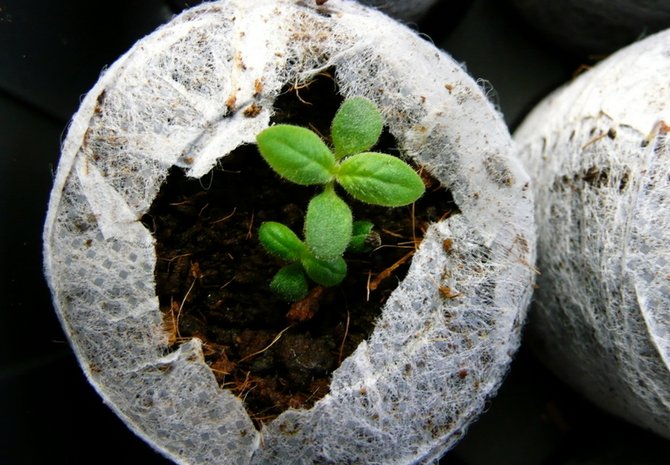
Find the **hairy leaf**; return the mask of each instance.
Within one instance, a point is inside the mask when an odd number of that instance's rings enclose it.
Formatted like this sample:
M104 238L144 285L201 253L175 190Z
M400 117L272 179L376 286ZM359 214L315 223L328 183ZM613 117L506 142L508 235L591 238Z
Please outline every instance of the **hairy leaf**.
M317 134L310 130L299 126L280 124L268 128L257 134L257 143L260 153L269 165L281 176L292 182L302 185L324 184L332 179L336 163L335 157L328 147Z
M258 232L259 240L268 252L286 261L298 261L306 248L304 244L293 231L283 224L276 222L265 222L261 224Z
M304 228L305 242L307 246L318 259L332 259L343 254L351 240L352 230L352 213L348 205L329 187L320 194L316 196L309 202L306 215Z
M368 150L375 145L383 129L383 120L379 111L373 102L363 97L354 97L344 101L338 110L331 124L331 135L337 159L360 152Z
M308 253L303 255L301 263L310 279L323 286L330 287L338 284L345 278L347 271L347 266L345 261L341 256L331 260L321 260Z
M425 188L420 176L407 164L403 161L390 155L370 152L353 155L342 162L336 177L338 181L346 191L356 199L372 204L390 207L406 205L416 201L423 193Z
M379 239L378 234L372 232L374 226L372 222L364 220L360 220L353 223L352 236L350 243L347 250L351 252L358 253L366 252L372 249L371 240L371 236L375 234L377 235L377 239Z
M271 289L284 299L290 302L294 302L303 298L308 294L309 286L303 269L300 263L295 263L281 268L274 277L270 285Z

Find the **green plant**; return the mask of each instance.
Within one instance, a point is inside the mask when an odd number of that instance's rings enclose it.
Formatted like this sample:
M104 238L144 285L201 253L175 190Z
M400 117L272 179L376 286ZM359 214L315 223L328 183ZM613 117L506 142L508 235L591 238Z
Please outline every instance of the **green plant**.
M259 239L268 252L289 263L275 275L270 287L289 301L299 300L308 294L308 278L321 286L334 286L343 280L347 272L347 266L342 254L348 249L355 252L364 251L367 236L372 232L373 224L367 221L354 221L351 209L335 190L336 183L355 199L372 204L390 207L407 205L420 198L425 189L420 176L405 162L391 155L368 151L376 144L383 129L383 118L373 102L363 97L355 97L344 101L336 113L331 125L332 151L315 132L303 127L281 124L269 127L257 135L257 143L260 153L271 168L284 178L300 185L324 185L323 191L311 199L308 205L304 223L304 241L282 223L264 222L259 229Z

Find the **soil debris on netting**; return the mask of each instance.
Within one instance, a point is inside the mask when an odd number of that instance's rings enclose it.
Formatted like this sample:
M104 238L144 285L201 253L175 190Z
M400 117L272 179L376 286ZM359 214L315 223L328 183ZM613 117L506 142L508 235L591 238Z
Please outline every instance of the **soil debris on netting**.
M355 219L368 219L374 223L382 244L368 254L346 255L349 271L344 283L332 288L315 287L305 300L292 306L270 292L269 282L282 264L263 249L257 238L257 229L263 221L280 221L301 235L306 204L319 188L299 186L281 180L266 164L253 145L241 147L222 159L213 171L201 179L190 179L179 169L173 168L143 222L155 237L158 258L155 273L158 298L173 348L195 336L202 341L205 358L222 388L229 389L243 400L251 418L259 428L289 408L307 409L329 392L330 375L339 365L372 331L385 301L406 273L413 253L428 224L458 212L450 193L426 173L422 173L427 187L426 194L412 206L391 209L360 203L340 192L352 208ZM330 122L342 100L330 75L322 73L306 84L286 89L276 101L274 123L288 123L309 127L324 136L328 136ZM393 138L386 130L374 150L398 155Z

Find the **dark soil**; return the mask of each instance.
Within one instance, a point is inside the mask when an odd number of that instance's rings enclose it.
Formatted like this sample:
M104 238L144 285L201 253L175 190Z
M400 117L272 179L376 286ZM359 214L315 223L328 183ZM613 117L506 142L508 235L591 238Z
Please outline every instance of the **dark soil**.
M383 304L406 272L413 252L420 241L427 224L455 212L456 208L448 192L427 175L427 192L414 206L391 209L366 205L349 199L355 219L369 219L377 226L382 245L367 254L346 256L349 272L343 284L332 288L315 287L309 297L294 306L281 300L269 290L268 284L282 263L267 254L257 240L257 229L263 221L280 221L300 234L307 202L319 189L299 186L281 180L265 163L254 146L244 146L227 155L210 174L199 180L188 179L178 168L173 170L143 221L155 236L158 259L156 269L157 291L166 327L174 347L195 336L202 340L206 360L221 386L232 391L244 400L247 410L258 426L273 419L288 408L309 408L328 392L331 373L372 331ZM286 122L310 127L327 136L330 122L341 101L333 80L324 74L300 89L288 89L277 101L275 122ZM376 150L396 154L394 138L385 133Z

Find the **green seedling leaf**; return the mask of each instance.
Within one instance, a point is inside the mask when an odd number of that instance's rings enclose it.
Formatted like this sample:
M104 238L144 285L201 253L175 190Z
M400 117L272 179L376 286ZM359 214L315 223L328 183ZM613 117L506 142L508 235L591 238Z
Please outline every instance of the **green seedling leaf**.
M373 234L373 223L369 221L362 220L353 222L352 237L347 250L354 253L361 253L370 251L373 247L370 238Z
M336 177L337 180L348 193L357 199L372 204L390 207L407 205L417 200L424 193L425 188L420 176L407 164L403 161L390 155L370 152L366 152L350 156L350 157L342 161Z
M283 267L277 272L270 284L271 289L284 299L290 302L298 301L307 296L309 289L307 278L300 263L295 263Z
M337 160L352 154L368 150L376 144L383 129L383 119L380 112L372 101L363 97L354 97L344 101L338 110L331 124L331 135Z
M333 154L328 147L317 134L306 128L290 125L280 124L268 128L260 132L257 136L257 143L260 153L269 165L281 176L292 182L302 185L324 184L332 180L336 162Z
M270 253L286 261L298 261L306 249L304 244L291 229L280 223L276 222L265 222L261 224L258 233L259 239L261 243L266 249Z
M301 262L308 277L318 284L328 287L337 285L343 280L347 272L347 266L345 261L341 256L331 260L321 260L308 253L303 255Z
M309 202L305 219L304 232L306 245L317 258L326 260L333 259L343 254L350 242L352 233L352 212L348 205L334 192L330 185L325 191L316 196Z
M302 185L324 184L324 190L309 202L304 225L304 242L289 228L277 222L264 222L259 229L259 240L270 253L290 263L278 271L271 283L272 290L290 302L304 298L308 294L309 280L326 287L338 285L347 275L347 265L342 256L345 251L364 252L371 250L380 240L370 221L353 222L351 208L335 193L334 184L337 180L353 198L373 204L390 207L406 205L418 199L425 190L421 177L405 162L386 154L368 152L377 142L383 130L383 117L373 102L363 97L355 97L345 101L335 115L331 127L334 154L315 132L305 128L286 124L269 127L257 135L258 150L270 167L287 180Z

